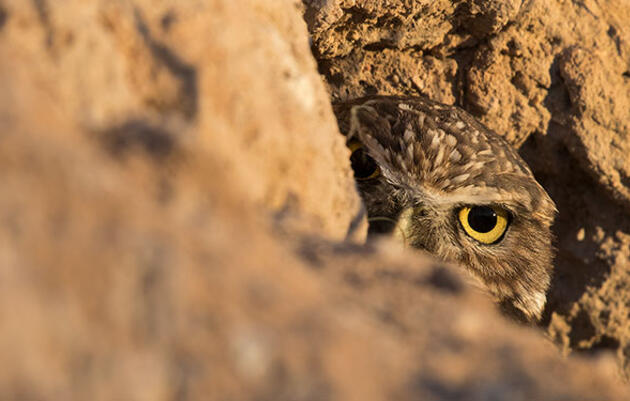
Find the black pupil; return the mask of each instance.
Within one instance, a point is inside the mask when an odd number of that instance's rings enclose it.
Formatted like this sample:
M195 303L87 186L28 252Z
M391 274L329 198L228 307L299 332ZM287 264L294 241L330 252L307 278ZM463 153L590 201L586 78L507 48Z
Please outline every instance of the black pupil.
M353 152L350 158L352 168L357 178L366 178L372 175L377 169L377 165L375 161L369 156L360 148Z
M492 230L496 226L497 222L497 216L495 212L492 208L485 206L476 206L472 207L468 215L468 223L472 229L478 232L482 233L486 233Z

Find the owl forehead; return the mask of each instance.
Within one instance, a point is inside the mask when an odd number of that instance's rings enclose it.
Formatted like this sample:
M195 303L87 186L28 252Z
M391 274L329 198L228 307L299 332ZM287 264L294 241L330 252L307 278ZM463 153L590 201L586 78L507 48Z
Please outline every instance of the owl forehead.
M471 203L501 202L506 203L514 202L530 210L543 209L550 214L555 208L546 193L535 180L530 170L513 148L502 138L488 129L466 113L456 108L425 100L419 102L412 99L387 97L368 100L353 110L354 127L358 129L360 138L365 143L373 157L380 159L394 171L400 171L407 187L420 187L433 194L435 199L448 199L452 202Z

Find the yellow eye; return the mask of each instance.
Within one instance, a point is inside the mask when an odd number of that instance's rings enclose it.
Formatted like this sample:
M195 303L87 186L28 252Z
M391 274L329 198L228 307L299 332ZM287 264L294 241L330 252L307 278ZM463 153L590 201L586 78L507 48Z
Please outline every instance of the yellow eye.
M380 175L380 169L374 159L365 153L363 146L359 141L351 140L347 145L352 152L350 159L352 168L356 179L360 181L369 180L376 178Z
M493 206L465 206L460 209L458 213L459 220L466 233L474 239L484 244L493 244L499 242L502 238L507 229L509 222L509 213L504 209Z

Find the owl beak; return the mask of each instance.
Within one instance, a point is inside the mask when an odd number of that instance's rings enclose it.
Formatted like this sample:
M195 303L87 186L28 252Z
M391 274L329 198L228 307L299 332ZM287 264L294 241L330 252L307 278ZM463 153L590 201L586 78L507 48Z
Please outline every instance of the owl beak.
M409 207L402 210L402 211L397 218L381 217L377 216L368 218L369 225L368 234L368 238L383 235L392 236L406 247L416 246L413 244L414 228L416 225L414 221L415 217L424 213L423 208L419 207Z
M415 213L418 213L419 211L417 207L410 207L403 210L399 216L393 231L393 236L407 247L410 246L410 242L412 235L412 230L413 224L412 219Z

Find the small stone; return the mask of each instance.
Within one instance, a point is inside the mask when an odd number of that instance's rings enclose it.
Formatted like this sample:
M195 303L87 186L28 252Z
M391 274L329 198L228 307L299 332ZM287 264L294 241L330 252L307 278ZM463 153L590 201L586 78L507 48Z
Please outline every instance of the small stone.
M577 242L578 241L582 242L585 238L585 230L583 227L579 229L576 235Z

